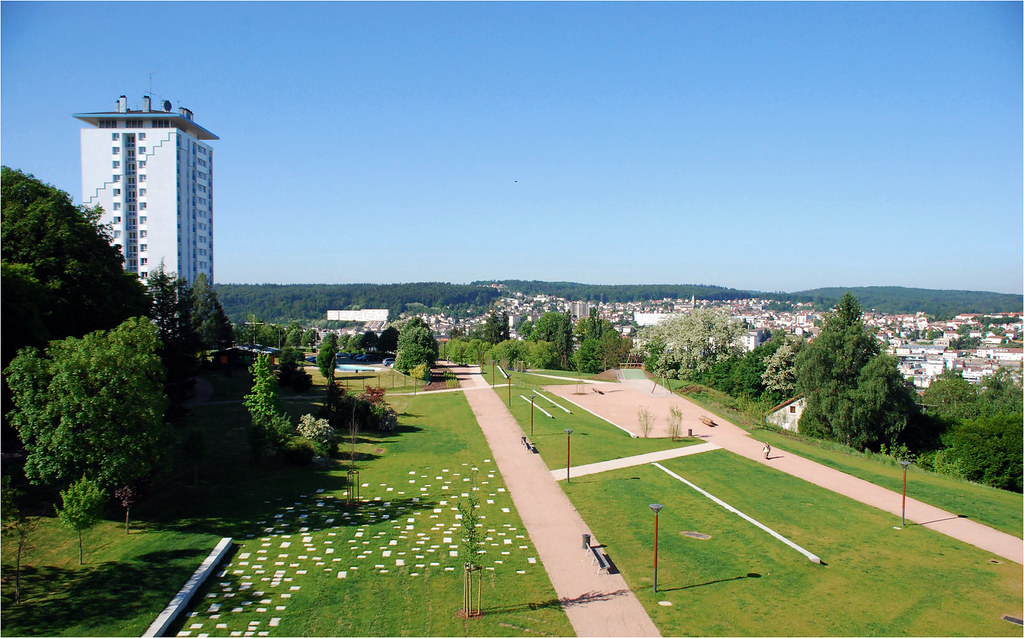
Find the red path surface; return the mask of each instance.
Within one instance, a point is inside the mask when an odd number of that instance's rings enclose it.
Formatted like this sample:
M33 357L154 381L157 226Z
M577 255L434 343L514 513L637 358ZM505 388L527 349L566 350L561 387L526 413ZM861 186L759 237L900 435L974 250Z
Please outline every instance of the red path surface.
M640 434L637 412L639 406L645 406L655 420L651 436L667 436L667 416L671 405L677 406L683 410L682 434L692 428L693 435L733 452L892 514L897 525L901 514L902 493L892 491L777 448L773 448L769 460L764 459L762 443L754 439L744 430L705 411L699 406L682 397L662 392L651 393L653 382L644 381L637 383L590 383L585 394L574 394L576 387L572 385L547 386L546 390L634 433ZM906 501L906 519L1020 564L1024 564L1024 540L908 497ZM717 425L712 428L699 420L703 414L712 417Z
M539 455L528 452L521 443L522 431L500 398L489 387L477 368L455 367L454 371L463 387L469 390L465 394L490 447L495 462L571 624L578 636L660 636L659 632L620 574L600 574L592 563L590 553L582 549L582 534L590 531L547 468ZM591 541L595 546L601 542L595 538Z

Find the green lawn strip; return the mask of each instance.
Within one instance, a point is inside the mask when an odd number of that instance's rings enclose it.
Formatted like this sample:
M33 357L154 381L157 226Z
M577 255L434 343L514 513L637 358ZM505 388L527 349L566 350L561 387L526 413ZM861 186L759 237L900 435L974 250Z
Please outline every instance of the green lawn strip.
M907 496L956 514L964 515L973 520L1020 538L1024 527L1024 498L1021 494L966 482L926 471L910 466L907 473ZM877 456L873 458L858 453L826 449L810 441L803 441L792 436L768 430L759 430L756 436L779 450L786 450L891 490L903 492L903 471L898 462L889 457Z
M916 524L896 531L897 518L723 450L666 461L661 464L823 559L820 565L655 467L646 465L576 479L565 490L664 635L1020 635L1019 627L1000 619L1003 614L1018 615L1022 607L1020 566L1006 561L990 563L992 555ZM648 505L657 502L665 505L659 516L659 593L652 592L654 516ZM703 541L683 534L688 531L711 536Z
M528 390L547 385L569 385L576 382L577 376L575 372L540 370L534 370L530 372L517 372L510 370L504 370L511 378L513 387L518 385ZM493 378L490 364L484 364L481 368L482 377L492 386L504 386L508 385L508 381L495 364ZM585 379L592 378L596 375L585 374L581 377Z
M193 615L181 622L181 632L227 635L235 631L267 631L272 635L565 635L572 632L543 568L525 532L464 396L460 393L388 397L400 416L399 432L385 437L360 432L357 453L361 497L368 502L356 507L345 506L346 461L312 479L305 492L242 493L241 498L260 499L262 514L239 540L240 545L230 564L202 591ZM484 534L483 617L466 621L456 615L462 604L462 561L455 555L461 535L456 505L475 482Z
M674 442L668 438L632 438L627 433L604 420L585 411L550 393L512 386L510 411L527 437L536 447L549 469L565 468L566 464L566 452L570 452L570 463L574 466L621 458L700 443L699 439L683 438ZM533 418L533 434L531 435L531 404L521 396L529 397L532 392L549 397L573 412L568 414L540 398L534 399ZM508 406L508 393L506 387L496 387L495 392ZM565 429L573 429L568 451ZM554 417L547 416L539 408L543 408Z
M78 534L60 525L55 518L43 517L30 537L31 547L22 561L22 603L14 605L14 579L15 543L4 541L3 546L3 631L5 635L63 635L68 636L141 635L213 548L218 539L215 535L171 532L152 533L135 531L125 536L123 521L104 521L83 533L84 565L78 565Z

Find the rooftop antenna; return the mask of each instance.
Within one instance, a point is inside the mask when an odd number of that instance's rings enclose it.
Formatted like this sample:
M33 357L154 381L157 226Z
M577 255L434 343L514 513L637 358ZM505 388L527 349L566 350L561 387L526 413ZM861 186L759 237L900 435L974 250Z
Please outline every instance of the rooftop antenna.
M153 73L149 71L148 75L149 81L149 89L148 94L153 97L152 79Z

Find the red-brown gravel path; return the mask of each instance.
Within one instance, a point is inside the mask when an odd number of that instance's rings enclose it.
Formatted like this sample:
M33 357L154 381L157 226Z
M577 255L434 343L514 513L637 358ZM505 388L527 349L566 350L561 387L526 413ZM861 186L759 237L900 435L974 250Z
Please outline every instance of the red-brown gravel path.
M620 574L600 574L592 563L590 553L582 549L582 533L591 533L538 454L529 453L521 443L522 431L498 396L488 389L478 367L451 367L465 389L483 388L487 391L469 391L465 394L490 447L494 460L572 626L578 636L660 636L659 631ZM591 543L597 545L600 541L595 538Z

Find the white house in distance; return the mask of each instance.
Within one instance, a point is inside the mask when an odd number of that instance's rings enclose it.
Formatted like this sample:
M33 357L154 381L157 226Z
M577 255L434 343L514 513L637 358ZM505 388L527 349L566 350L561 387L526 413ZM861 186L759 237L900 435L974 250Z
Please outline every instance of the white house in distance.
M104 210L99 223L111 225L114 243L120 246L126 269L144 279L163 262L165 272L173 272L191 282L201 272L213 283L213 149L205 142L220 138L194 122L192 112L184 107L173 113L170 101L165 101L154 111L150 96L143 96L141 109L129 110L127 97L120 96L114 111L73 114L75 118L92 126L81 130L82 200L87 207L100 206Z
M798 424L803 412L806 407L806 399L803 394L790 399L773 408L766 417L766 422L771 425L793 432L798 432Z

